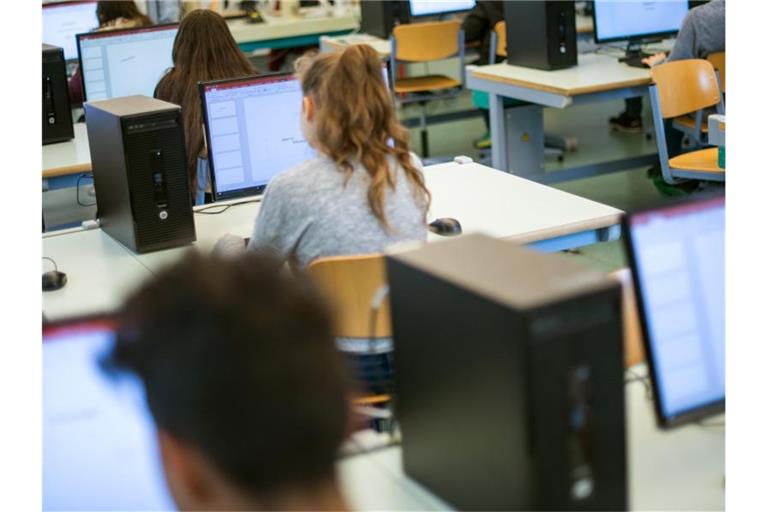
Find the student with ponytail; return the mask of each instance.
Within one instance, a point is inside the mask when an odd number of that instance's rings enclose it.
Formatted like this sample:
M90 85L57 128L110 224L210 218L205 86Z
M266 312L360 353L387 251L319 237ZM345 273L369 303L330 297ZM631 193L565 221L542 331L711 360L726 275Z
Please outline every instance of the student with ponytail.
M427 240L426 215L430 200L418 158L409 149L409 133L396 119L393 103L382 75L382 66L377 54L369 45L353 45L342 52L300 57L295 66L303 90L302 129L307 140L318 153L317 157L275 176L267 187L248 249L268 251L302 269L318 257L379 252L391 244L414 240Z

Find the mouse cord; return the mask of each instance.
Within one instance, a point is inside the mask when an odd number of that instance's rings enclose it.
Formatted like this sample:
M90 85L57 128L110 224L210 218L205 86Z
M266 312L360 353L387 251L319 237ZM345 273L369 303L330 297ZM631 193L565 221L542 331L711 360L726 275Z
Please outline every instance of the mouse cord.
M58 268L56 263L52 258L43 256L42 259L44 259L50 261L54 266L54 271L58 271Z

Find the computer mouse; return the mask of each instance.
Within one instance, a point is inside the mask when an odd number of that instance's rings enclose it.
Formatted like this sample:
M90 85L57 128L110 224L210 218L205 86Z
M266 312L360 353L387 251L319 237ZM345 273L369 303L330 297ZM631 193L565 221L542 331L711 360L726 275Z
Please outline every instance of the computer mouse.
M58 290L64 287L67 282L67 275L64 273L56 270L52 270L42 274L42 287L43 291L53 291Z
M457 219L445 217L447 218L438 218L429 224L429 230L434 233L444 236L454 236L462 233L461 225Z

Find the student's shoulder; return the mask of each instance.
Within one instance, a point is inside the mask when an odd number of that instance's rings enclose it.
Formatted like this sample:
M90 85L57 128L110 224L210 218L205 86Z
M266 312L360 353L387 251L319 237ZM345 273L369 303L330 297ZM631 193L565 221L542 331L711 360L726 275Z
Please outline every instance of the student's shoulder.
M281 194L290 191L295 192L310 186L318 181L319 172L326 171L328 166L327 160L320 157L314 157L295 166L281 171L271 179L267 188L272 194L278 193Z

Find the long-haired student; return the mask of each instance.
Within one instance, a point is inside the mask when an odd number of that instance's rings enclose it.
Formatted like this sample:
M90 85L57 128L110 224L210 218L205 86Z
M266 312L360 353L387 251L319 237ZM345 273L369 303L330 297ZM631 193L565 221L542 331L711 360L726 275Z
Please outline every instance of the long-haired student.
M319 155L294 168L281 172L268 183L248 249L271 252L295 267L303 268L318 257L381 252L389 245L410 240L427 240L426 215L430 201L419 160L410 150L408 131L397 121L392 101L382 75L382 66L377 54L369 45L353 45L342 52L305 56L297 60L296 67L303 94L301 121L303 134Z
M198 157L206 157L201 103L197 86L198 82L254 75L256 71L237 45L223 17L213 11L200 9L189 12L182 18L174 43L172 54L173 65L157 84L154 94L155 97L181 106L187 153L187 167L191 190L195 193L195 203L201 204L207 187L208 168L206 159L198 161Z

